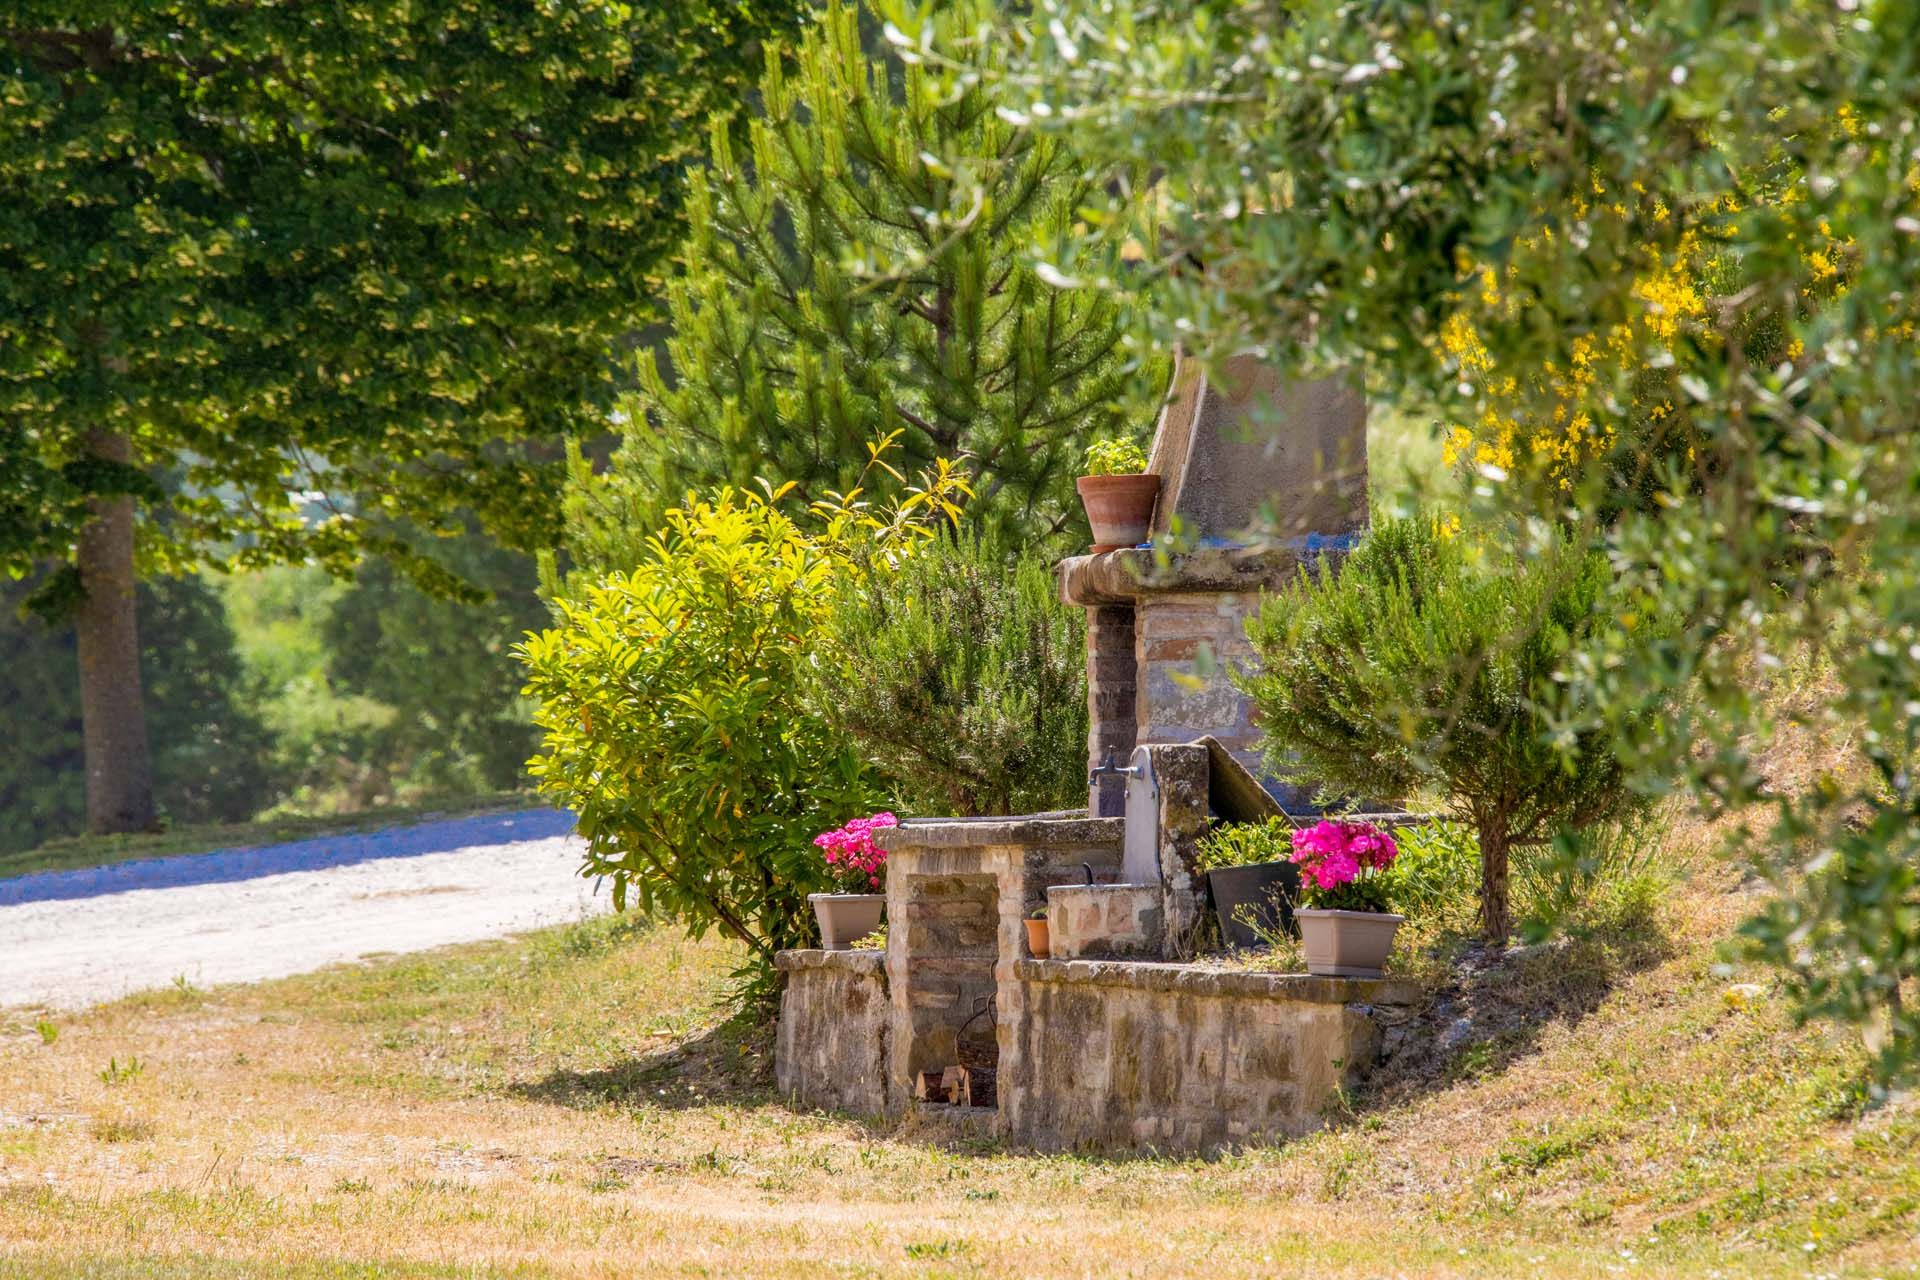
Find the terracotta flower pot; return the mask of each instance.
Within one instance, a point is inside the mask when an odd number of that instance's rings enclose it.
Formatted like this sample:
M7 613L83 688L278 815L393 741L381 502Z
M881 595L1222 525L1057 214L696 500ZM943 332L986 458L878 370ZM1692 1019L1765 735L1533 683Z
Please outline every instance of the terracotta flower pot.
M807 896L814 909L820 930L823 948L830 950L849 949L854 941L871 933L880 926L885 900L885 894L811 894Z
M1310 974L1380 978L1396 932L1404 917L1396 914L1322 909L1299 909L1293 914L1300 927L1302 945Z
M1161 481L1157 474L1085 476L1077 479L1076 486L1091 525L1094 541L1092 551L1098 553L1137 545L1148 540Z
M1050 957L1050 939L1049 920L1045 918L1033 919L1025 919L1029 951L1032 958L1043 959Z

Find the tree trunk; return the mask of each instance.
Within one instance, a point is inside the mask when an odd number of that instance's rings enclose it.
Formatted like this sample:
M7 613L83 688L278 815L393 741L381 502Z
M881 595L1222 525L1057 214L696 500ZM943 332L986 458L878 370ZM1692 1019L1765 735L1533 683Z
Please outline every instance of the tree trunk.
M1511 930L1509 891L1509 834L1504 824L1490 824L1480 828L1478 834L1481 856L1481 883L1480 888L1482 937L1489 946L1504 947L1509 939Z
M92 518L78 538L77 565L84 595L75 616L82 712L87 828L94 835L150 830L155 821L151 763L141 684L135 589L133 498L118 496L91 499ZM125 434L99 428L88 435L88 447L95 456L124 464L132 460L131 441Z

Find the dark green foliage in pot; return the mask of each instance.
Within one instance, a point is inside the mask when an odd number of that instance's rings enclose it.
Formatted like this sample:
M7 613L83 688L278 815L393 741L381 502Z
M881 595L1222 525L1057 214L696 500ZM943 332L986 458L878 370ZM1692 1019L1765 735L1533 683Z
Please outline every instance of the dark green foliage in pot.
M1246 682L1267 732L1273 767L1333 792L1384 802L1427 788L1443 795L1450 814L1475 829L1480 847L1481 932L1490 943L1504 943L1510 933L1509 864L1511 850L1547 844L1557 832L1614 818L1636 807L1610 736L1597 729L1561 730L1554 677L1568 648L1610 623L1596 608L1608 576L1605 561L1555 542L1533 555L1476 544L1425 516L1379 522L1350 556L1272 596L1249 628L1262 668Z
M1195 870L1202 873L1223 868L1256 865L1287 860L1291 857L1293 824L1284 818L1272 818L1263 823L1222 823L1214 827L1196 843Z
M824 658L812 686L811 702L888 777L901 812L971 815L1032 812L1084 806L1087 721L1084 621L1079 611L1060 603L1049 565L1033 556L1015 556L974 538L945 536L927 542L897 565L868 564L831 612Z

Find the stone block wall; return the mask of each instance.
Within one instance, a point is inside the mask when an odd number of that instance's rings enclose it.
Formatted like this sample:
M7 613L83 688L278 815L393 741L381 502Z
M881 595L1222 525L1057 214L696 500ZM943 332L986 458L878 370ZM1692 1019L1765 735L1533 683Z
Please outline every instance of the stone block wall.
M1106 876L1118 870L1123 822L1117 818L1039 818L912 820L879 833L876 838L888 851L887 913L890 923L886 965L894 1028L889 1046L888 1109L898 1111L910 1105L916 1073L955 1064L963 1026L972 1020L981 996L995 996L995 1017L974 1022L972 1030L991 1034L994 1053L1004 1062L1008 1034L1011 963L1025 953L1025 918L1044 903L1048 886L1079 881L1083 864Z
M779 953L774 961L787 980L780 1004L775 1055L776 1085L782 1095L800 1106L875 1116L886 1109L891 1013L883 955L876 951L791 950Z
M1108 957L1161 958L1164 930L1161 887L1154 885L1061 885L1047 889L1050 951L1056 959Z
M1134 609L1127 603L1088 608L1087 655L1089 726L1088 753L1092 768L1109 758L1124 766L1136 745L1137 723L1136 656ZM1114 817L1125 813L1125 778L1105 776L1089 792L1089 814L1094 817Z
M1384 1030L1411 1017L1419 992L1407 983L1208 971L1181 965L1027 959L1014 966L1021 1018L1011 1028L1015 1042L1003 1056L999 1082L1003 1131L1012 1142L1044 1150L1155 1150L1163 1153L1204 1154L1248 1143L1299 1136L1320 1126L1338 1085L1354 1081L1373 1065Z
M1135 736L1138 744L1189 743L1209 734L1252 767L1258 764L1252 702L1236 686L1229 672L1251 669L1256 655L1245 633L1245 623L1260 607L1259 591L1145 594L1136 602L1135 625L1138 687ZM1202 648L1211 652L1214 669L1204 677L1197 668Z

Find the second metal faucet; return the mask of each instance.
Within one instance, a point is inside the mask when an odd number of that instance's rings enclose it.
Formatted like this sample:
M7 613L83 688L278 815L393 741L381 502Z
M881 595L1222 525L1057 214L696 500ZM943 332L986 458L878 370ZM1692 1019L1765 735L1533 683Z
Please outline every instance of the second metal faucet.
M1103 775L1134 777L1140 773L1140 766L1120 766L1115 763L1114 754L1109 750L1102 764L1090 770L1088 778L1088 788L1095 786Z

